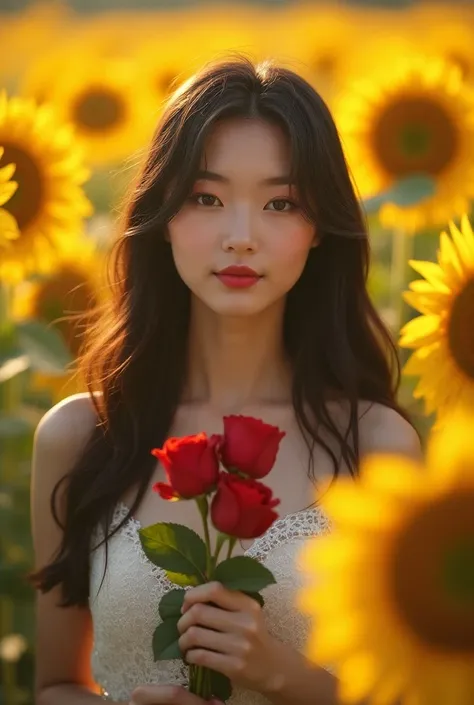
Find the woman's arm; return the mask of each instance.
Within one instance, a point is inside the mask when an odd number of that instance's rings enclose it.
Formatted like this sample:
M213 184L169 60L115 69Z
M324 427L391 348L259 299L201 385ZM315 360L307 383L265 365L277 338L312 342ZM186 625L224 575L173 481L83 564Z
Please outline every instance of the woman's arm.
M424 458L419 437L414 427L394 410L383 405L375 403L364 402L360 404L361 411L359 425L359 441L361 457L374 453L384 453L405 455L419 462Z
M60 590L56 588L48 593L37 595L36 656L35 690L36 702L40 705L83 705L101 702L91 672L89 661L92 644L92 625L90 611L86 608L62 608L58 606L60 599ZM32 527L36 570L51 560L61 541L61 530L53 519L50 507L51 494L56 482L69 471L94 427L94 416L89 399L84 395L74 395L55 406L43 417L35 433L32 464L31 501ZM59 507L60 515L64 507Z
M104 701L99 694L91 672L90 659L93 638L92 619L89 609L74 607L63 608L58 606L60 599L60 589L54 589L46 594L37 594L37 633L35 695L35 705L97 705ZM36 569L49 562L60 544L61 531L52 517L50 506L51 493L57 481L69 471L94 427L95 417L91 403L86 395L74 395L54 407L42 419L35 433L33 453L31 502L32 506L32 526ZM206 705L202 699L175 685L149 685L138 686L130 695L130 700L118 702L114 705ZM64 507L59 507L60 519L64 518Z
M328 671L313 664L298 651L289 647L285 643L278 642L276 646L276 671L280 676L273 681L273 686L265 694L274 705L338 705L337 691L338 683L337 678Z

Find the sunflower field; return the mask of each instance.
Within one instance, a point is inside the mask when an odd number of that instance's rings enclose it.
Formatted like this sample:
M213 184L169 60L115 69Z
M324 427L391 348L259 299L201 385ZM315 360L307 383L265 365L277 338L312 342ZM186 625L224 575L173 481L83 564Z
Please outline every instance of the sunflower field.
M301 74L319 91L333 112L369 226L372 252L369 286L375 305L399 344L404 373L400 397L426 441L455 412L467 414L474 429L474 173L474 8L469 2L325 1L220 2L216 0L167 3L97 3L45 0L0 6L0 705L33 704L34 640L34 595L24 576L32 569L29 494L33 434L40 419L50 407L68 395L87 389L74 370L83 335L79 316L107 298L105 261L128 184L132 181L168 95L206 61L238 52L256 61L271 58ZM341 554L350 554L347 570L365 571L373 556L358 549L344 533ZM400 487L385 488L386 541L394 524L405 518L401 509L388 501L390 492L399 497ZM349 609L352 597L337 594L334 601L324 593L328 608ZM420 507L427 499L420 488L397 466ZM348 677L369 667L361 656L345 666ZM461 514L472 545L474 508ZM353 699L367 694L367 679L347 695ZM401 636L394 648L411 653L413 642ZM313 595L302 596L302 608L311 612ZM323 652L330 659L340 655L333 643ZM432 705L416 695L410 704ZM469 458L473 491L474 451ZM448 705L470 705L460 697ZM395 683L386 698L399 694ZM381 674L373 667L373 682Z

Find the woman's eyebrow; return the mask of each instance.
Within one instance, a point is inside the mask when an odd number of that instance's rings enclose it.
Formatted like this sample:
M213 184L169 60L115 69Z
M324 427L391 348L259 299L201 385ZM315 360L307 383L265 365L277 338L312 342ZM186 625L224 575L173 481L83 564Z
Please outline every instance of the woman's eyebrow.
M209 170L199 170L196 175L196 180L206 180L224 183L229 183L230 179L225 176ZM260 183L263 185L290 185L294 183L289 174L278 176L270 177L263 179Z

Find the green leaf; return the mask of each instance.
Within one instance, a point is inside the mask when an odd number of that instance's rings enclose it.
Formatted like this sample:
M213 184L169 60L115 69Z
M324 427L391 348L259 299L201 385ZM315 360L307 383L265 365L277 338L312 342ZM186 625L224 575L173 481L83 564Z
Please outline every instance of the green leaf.
M206 547L204 541L191 529L183 525L171 523L158 523L138 530L144 552L151 562L167 571L181 574L181 577L191 577L198 582L190 584L198 584L206 582Z
M182 659L183 655L179 647L178 641L180 636L177 626L177 619L165 619L155 630L153 636L153 652L155 661L175 659Z
M220 700L225 703L232 695L232 685L230 679L226 676L218 672L208 669L210 671L211 679L211 690L212 696Z
M272 573L264 566L255 559L247 556L235 556L220 563L216 568L214 574L213 579L220 582L228 588L248 593L254 593L258 592L267 586L276 582Z
M170 571L166 570L165 572L167 577L170 582L181 587L194 587L203 583L204 582L201 576L182 573Z
M33 369L44 373L61 374L67 371L68 365L73 362L73 358L62 336L54 327L46 325L36 320L30 320L15 324L21 348L23 349L28 356Z
M432 196L436 192L435 181L430 177L423 174L412 175L393 183L387 190L363 201L364 210L368 213L378 212L383 205L390 203L398 206L405 207L415 205Z
M258 602L262 608L263 607L264 607L265 602L263 597L260 593L256 592L246 592L247 595Z
M163 621L170 618L175 618L179 620L181 616L181 609L186 592L185 590L177 589L173 589L165 594L162 598L159 604L159 615Z

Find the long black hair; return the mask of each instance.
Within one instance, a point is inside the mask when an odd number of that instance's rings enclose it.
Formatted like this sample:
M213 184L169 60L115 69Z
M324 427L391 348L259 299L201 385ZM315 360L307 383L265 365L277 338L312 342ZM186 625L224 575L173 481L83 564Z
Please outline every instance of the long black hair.
M111 299L91 324L80 362L97 415L97 423L73 469L55 486L51 501L53 513L59 524L57 509L59 488L65 492L66 512L60 549L52 561L33 576L34 585L45 592L60 584L64 606L87 604L89 593L88 566L93 529L101 522L110 536L110 520L116 504L132 486L138 489L129 517L135 513L148 486L156 462L149 450L165 443L185 385L190 298L190 292L178 274L166 236L167 223L175 216L193 187L206 138L216 121L229 117L257 117L282 126L290 143L294 177L305 211L314 224L321 244L310 252L303 273L287 297L284 322L284 343L293 371L292 393L295 416L310 450L309 474L313 476L312 451L316 443L324 448L332 458L336 478L342 462L356 475L359 456L358 433L358 401L363 399L399 410L395 399L400 374L396 350L368 296L366 282L369 263L369 247L364 219L349 173L338 133L329 109L313 87L295 73L267 62L256 66L243 55L209 64L174 92L165 107L142 168L131 193L120 235L110 251ZM349 406L348 428L341 428L328 411L328 394L337 394Z

